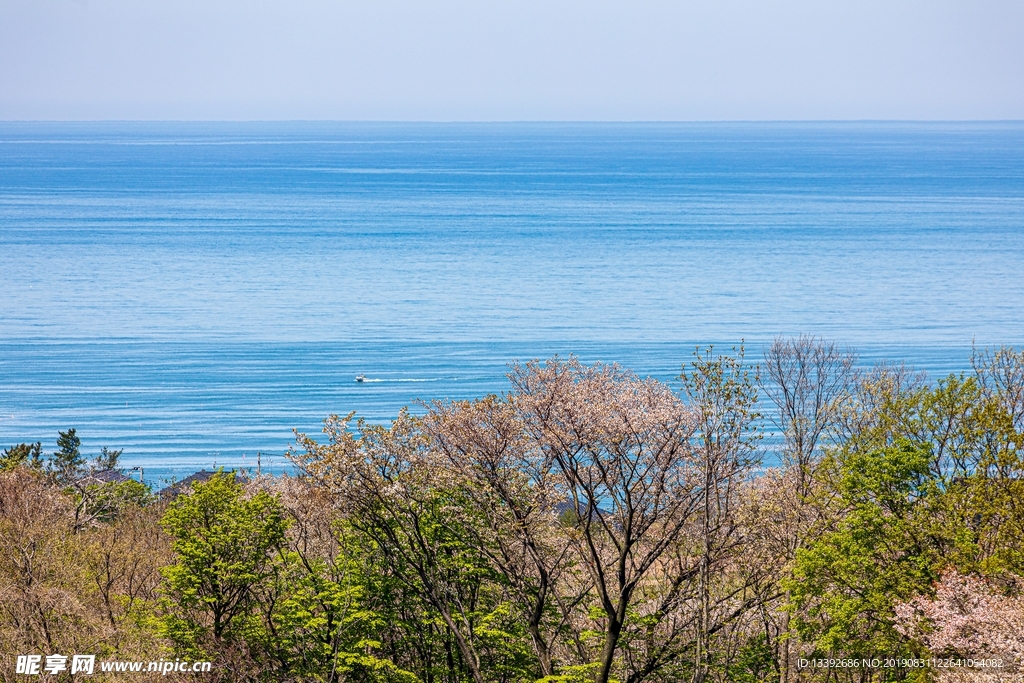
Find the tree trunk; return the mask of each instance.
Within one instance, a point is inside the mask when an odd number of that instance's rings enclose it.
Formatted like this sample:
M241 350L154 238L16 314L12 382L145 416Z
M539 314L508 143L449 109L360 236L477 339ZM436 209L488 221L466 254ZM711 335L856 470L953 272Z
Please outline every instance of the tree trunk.
M608 683L617 645L623 624L616 613L615 615L609 615L609 623L604 646L601 658L601 669L594 683ZM624 603L620 599L620 605Z
M466 664L469 669L475 683L485 683L475 651L458 629L448 610L435 605L439 610L454 638L461 654Z

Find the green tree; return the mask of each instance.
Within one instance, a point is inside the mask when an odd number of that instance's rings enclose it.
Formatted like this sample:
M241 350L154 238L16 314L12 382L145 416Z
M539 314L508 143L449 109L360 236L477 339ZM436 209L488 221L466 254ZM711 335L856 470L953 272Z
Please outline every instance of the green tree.
M49 469L58 482L64 485L70 485L81 476L84 470L85 460L80 451L81 441L73 427L66 431L58 432L57 446L58 450L52 454L49 465Z
M843 451L867 451L889 447L904 438L930 447L929 470L942 494L932 508L933 516L921 531L938 548L948 564L967 572L1024 574L1024 505L1019 501L1024 500L1024 385L1024 355L1003 348L994 353L975 353L973 376L951 374L928 387L920 377L899 366L881 367L863 377L848 408L842 442Z
M930 468L933 458L931 447L902 439L891 446L867 452L840 453L825 463L840 499L843 513L833 527L797 551L792 578L786 582L796 612L794 621L800 635L815 646L816 655L867 657L913 653L913 645L894 628L894 604L928 591L940 572L930 539L922 533L940 490Z
M243 642L250 631L260 591L275 573L288 522L278 499L263 491L247 497L232 474L219 471L206 482L194 484L191 493L179 496L169 507L162 520L162 526L173 538L175 562L163 570L169 613L164 623L165 631L182 653L196 657L234 642Z
M114 470L118 469L119 461L124 449L108 449L105 445L101 450L100 454L95 457L95 466L97 470Z
M373 580L364 573L366 567L358 556L359 549L346 533L339 533L338 553L321 556L302 543L289 543L289 550L284 552L272 582L261 592L262 627L250 630L250 649L265 655L270 668L276 668L299 679L329 683L351 680L416 683L418 678L379 653L382 644L379 634L386 626L383 616L372 608L370 592Z
M401 663L410 660L408 642L393 650L386 645L387 633L430 628L414 619L397 615L396 605L404 601L389 590L385 573L377 562L375 550L342 519L326 497L303 478L262 479L257 484L278 496L290 522L284 546L272 578L261 586L258 597L259 627L250 630L247 645L271 680L286 678L333 683L348 681L417 683L417 677L402 668Z
M0 456L0 471L5 471L14 469L20 466L25 466L37 471L41 471L43 466L41 447L41 441L34 444L23 443L16 445L4 450L2 456Z

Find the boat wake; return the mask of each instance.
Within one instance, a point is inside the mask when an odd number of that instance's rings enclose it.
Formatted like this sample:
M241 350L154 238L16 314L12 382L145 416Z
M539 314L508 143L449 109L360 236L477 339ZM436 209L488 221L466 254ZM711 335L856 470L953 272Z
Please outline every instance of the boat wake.
M375 378L365 378L361 380L357 380L361 383L419 383L445 381L453 381L459 378L449 378L441 377L439 378L397 378L393 379Z

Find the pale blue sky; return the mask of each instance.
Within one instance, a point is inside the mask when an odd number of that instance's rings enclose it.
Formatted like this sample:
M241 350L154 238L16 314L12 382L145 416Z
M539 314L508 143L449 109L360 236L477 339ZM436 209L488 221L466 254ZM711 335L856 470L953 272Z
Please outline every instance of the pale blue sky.
M350 119L421 120L1005 119L1024 119L1024 0L711 0L700 2L565 0L0 0L0 119Z

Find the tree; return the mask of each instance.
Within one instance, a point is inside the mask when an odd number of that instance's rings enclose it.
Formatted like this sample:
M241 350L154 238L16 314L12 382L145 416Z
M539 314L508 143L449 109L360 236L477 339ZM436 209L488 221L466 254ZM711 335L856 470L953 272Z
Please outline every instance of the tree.
M0 592L4 597L0 604L0 636L5 652L55 652L72 643L85 626L83 600L88 591L74 562L73 503L67 495L26 467L0 473Z
M14 469L20 466L25 466L36 471L42 471L43 465L41 446L41 441L34 444L23 443L16 445L4 450L2 456L0 456L0 471L5 471Z
M100 471L109 470L114 470L118 469L119 462L123 452L123 449L110 450L105 445L101 450L100 454L95 457L95 468Z
M574 513L566 526L578 559L588 576L596 599L601 635L594 679L599 683L609 682L623 632L636 607L635 599L655 572L668 569L669 589L648 595L657 602L649 611L655 621L645 626L653 635L659 622L673 611L687 581L699 571L683 554L674 554L678 542L700 513L703 497L701 471L689 442L694 428L693 415L667 387L653 380L642 380L613 366L585 366L573 358L563 362L555 358L542 365L535 362L514 366L509 376L527 433L537 443L547 465L558 472L562 495ZM657 669L665 650L656 649L638 666L642 674ZM674 628L664 645L673 646L678 633Z
M574 358L513 365L510 394L476 401L432 404L422 420L404 412L387 428L336 418L327 421L328 445L300 436L294 459L308 476L329 491L352 528L367 537L383 556L389 573L418 595L438 616L453 639L466 674L476 681L544 675L553 680L585 675L604 682L619 677L634 682L694 668L693 653L706 669L709 643L758 601L737 558L744 541L733 518L740 487L757 462L753 378L740 361L707 355L687 375L691 408L662 383L640 379L613 366L585 366ZM537 660L536 670L513 663L526 634ZM703 420L699 440L694 438L697 413Z
M155 660L165 652L165 644L151 628L159 565L166 561L166 537L155 524L155 509L143 508L126 509L115 521L82 528L75 523L76 502L73 492L25 466L0 473L0 596L0 656L4 666L13 665L13 653L91 653L133 660Z
M1016 432L1024 432L1024 349L1018 351L1010 347L1004 346L994 350L973 350L971 362L986 397L994 397L1008 416Z
M528 436L514 396L491 396L478 400L431 404L423 426L434 447L447 458L447 467L461 475L463 493L483 515L487 526L479 527L476 541L506 585L516 617L525 625L538 660L541 676L561 674L560 666L587 664L588 658L580 636L578 609L590 590L575 570L570 536L563 531L558 519L571 511L560 496L559 478L542 452Z
M764 377L758 384L776 407L768 416L784 441L781 453L782 466L794 466L798 474L798 495L807 497L818 456L818 445L822 438L837 422L844 398L849 394L856 356L851 350L841 351L835 343L805 335L792 339L776 338L764 355Z
M711 635L723 625L713 623L712 573L741 547L736 514L737 490L760 460L756 449L760 436L757 426L757 374L744 366L744 350L740 346L735 357L714 355L710 346L705 353L696 350L694 359L681 376L684 392L695 415L695 444L701 481L700 554L698 595L699 603L699 625L695 647L693 681L700 683L708 676ZM742 586L730 596L746 588ZM750 605L742 604L741 611Z
M907 438L930 449L929 472L943 492L928 535L953 564L969 571L1021 573L1024 569L1024 546L1019 542L1024 532L1024 478L1024 435L1014 419L1022 391L1017 384L1024 375L1024 356L1003 348L995 353L974 353L975 375L950 375L929 386L918 376L902 366L882 366L861 378L844 409L841 438L843 452L883 450Z
M919 640L937 657L955 655L960 657L999 660L1002 666L991 673L980 668L971 668L964 671L945 669L940 671L939 681L998 681L1019 673L1024 663L1024 597L1007 595L996 585L979 577L961 574L955 570L948 570L934 585L935 597L917 596L896 606L897 628L903 635Z
M817 507L808 503L820 459L820 443L838 424L844 404L852 389L856 356L851 350L842 351L835 343L806 335L790 339L776 338L764 355L764 373L758 384L774 406L767 416L782 440L780 466L784 473L775 483L785 486L784 500L778 500L785 511L780 517L785 519L779 538L784 559L791 562L816 519ZM792 671L790 614L782 611L773 641L778 653L781 683L789 683Z
M281 505L275 497L263 491L247 497L242 486L234 481L234 474L220 471L205 482L194 484L191 492L180 496L170 505L160 524L173 538L174 563L163 569L169 612L164 624L166 632L182 653L199 659L210 649L221 649L232 643L244 642L261 586L273 576L288 524Z
M149 626L157 610L159 584L162 578L160 568L171 561L170 537L159 527L160 509L155 505L128 504L119 508L116 516L80 534L86 573L90 578L98 598L99 611L110 632L103 644L113 652L152 652L154 658L162 644L155 637Z
M865 451L889 446L912 432L911 425L917 414L921 394L927 390L926 376L901 363L893 364L883 362L876 365L869 371L859 374L854 383L848 398L842 405L836 421L836 442L847 450L858 449Z
M872 657L884 652L889 656L914 654L911 644L896 628L895 605L927 590L939 574L938 558L928 536L920 532L927 526L939 490L930 469L931 447L901 439L891 446L867 452L856 451L839 453L824 465L841 500L842 512L836 525L798 550L791 580L785 582L797 612L794 620L800 636L814 643L817 656Z
M961 516L976 533L980 570L990 574L1024 575L1024 350L1002 347L994 351L975 352L972 360L985 409L980 412L980 428L975 431L980 453L973 476L964 479L958 489L964 500Z
M87 480L76 482L73 489L77 504L76 509L77 528L81 528L93 525L97 522L111 522L123 512L133 507L145 507L154 501L155 495L144 483L129 479L121 482L92 482Z
M395 663L410 660L406 652L382 652L385 629L394 632L426 625L388 618L395 607L371 548L339 517L329 498L308 480L285 477L278 479L260 478L250 484L250 489L271 491L278 495L290 522L283 552L272 579L260 587L258 603L262 623L260 639L249 643L265 670L301 680L316 680L330 683L349 680L419 683L416 676Z
M61 432L59 430L57 442L58 450L52 454L49 465L49 470L59 483L66 485L72 484L80 477L84 470L85 460L80 451L81 441L74 428Z
M521 645L525 634L515 632L517 626L507 618L500 581L478 541L485 520L466 497L458 478L439 453L430 448L430 441L420 428L420 421L403 410L389 427L358 423L359 438L348 431L346 421L333 416L324 426L331 442L322 445L300 434L299 442L305 452L292 454L293 460L315 481L333 495L350 526L368 539L383 557L390 574L424 602L452 638L456 652L449 654L451 672L465 675L477 683L486 681L486 672L506 669L500 680L530 680L536 677L529 662L523 662Z

